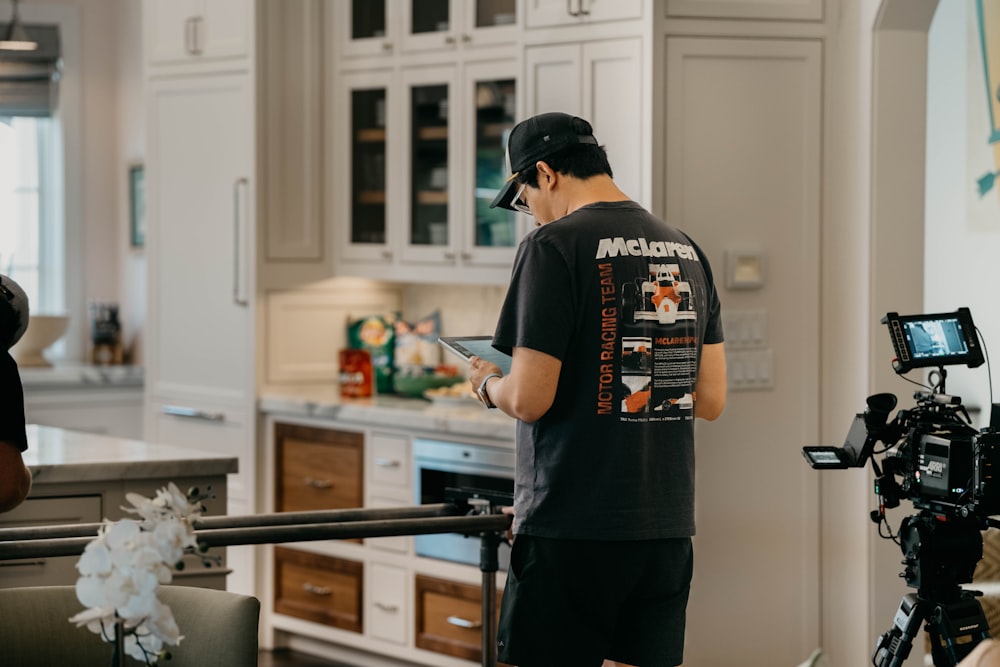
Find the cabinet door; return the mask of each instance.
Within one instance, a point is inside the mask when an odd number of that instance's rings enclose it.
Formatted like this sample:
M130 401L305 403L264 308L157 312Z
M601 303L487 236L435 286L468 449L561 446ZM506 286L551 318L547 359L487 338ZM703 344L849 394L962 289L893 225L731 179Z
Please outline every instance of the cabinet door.
M694 17L795 20L823 20L823 0L666 0L667 17Z
M149 339L147 391L155 395L180 394L216 399L251 400L254 392L253 308L254 206L254 94L248 75L234 75L154 81L150 83L149 112L149 164L147 175L150 262L149 271Z
M460 214L455 195L461 191L462 177L453 166L461 164L461 142L458 137L460 109L454 109L457 87L457 67L428 67L403 70L403 98L400 102L406 110L401 134L408 139L407 156L404 162L406 172L400 197L406 204L401 231L403 260L412 263L457 264L458 238L451 224Z
M389 232L389 220L399 220L403 210L399 196L390 196L389 192L396 192L401 184L394 178L398 172L390 167L401 159L402 151L393 147L399 135L397 123L402 116L395 107L401 103L395 99L395 90L391 85L391 74L388 70L360 73L348 73L341 77L340 90L336 100L335 117L342 119L336 134L335 151L351 169L334 183L333 211L337 234L338 255L344 260L362 262L369 267L372 263L387 264L393 260L394 247Z
M402 0L339 0L332 3L334 23L332 27L340 45L340 53L346 57L392 55L398 48L398 20Z
M626 38L553 46L528 47L525 54L527 77L525 86L527 115L556 111L578 115L591 122L599 142L607 148L616 183L634 200L649 206L648 166L651 161L651 147L642 139L649 133L649 122L646 108L641 38Z
M525 216L500 208L488 208L509 174L505 150L508 136L515 123L517 104L517 84L514 74L514 62L470 63L463 70L464 124L463 128L465 153L462 164L467 166L460 170L462 178L460 203L462 210L456 220L462 240L462 263L471 266L511 266Z
M150 64L160 65L164 64L246 57L249 53L252 40L253 4L240 0L146 0L143 6L147 58Z
M358 633L362 632L362 608L363 563L309 553L290 548L276 547L274 551L275 561L275 572L274 611L280 613Z
M591 22L598 22L641 18L643 0L526 0L526 23L529 28L569 25Z

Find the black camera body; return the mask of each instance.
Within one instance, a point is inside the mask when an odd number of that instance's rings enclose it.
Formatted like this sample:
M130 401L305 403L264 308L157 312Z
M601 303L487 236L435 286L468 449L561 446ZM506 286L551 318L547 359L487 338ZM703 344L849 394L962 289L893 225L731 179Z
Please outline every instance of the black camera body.
M967 517L983 520L1000 512L1000 433L990 429L977 431L968 424L965 408L957 397L917 392L917 407L910 410L900 411L892 422L886 425L879 437L895 438L895 442L882 440L888 445L880 473L876 478L875 489L884 507L896 507L901 499L908 499L918 508L943 516Z
M876 473L875 490L883 508L897 507L902 499L911 500L916 507L942 516L971 517L983 520L1000 512L1000 423L980 431L974 428L960 397L944 394L945 366L961 364L973 368L984 364L984 358L969 309L962 308L952 313L901 316L894 312L888 313L882 321L888 328L896 357L892 364L898 375L915 368L936 367L938 381L931 391L914 392L915 406L898 412L890 422L887 417L896 405L896 396L886 393L869 396L866 411L855 415L843 447L803 447L803 454L814 469L864 467L870 460ZM876 452L875 447L880 441L885 447ZM884 454L880 465L874 456Z

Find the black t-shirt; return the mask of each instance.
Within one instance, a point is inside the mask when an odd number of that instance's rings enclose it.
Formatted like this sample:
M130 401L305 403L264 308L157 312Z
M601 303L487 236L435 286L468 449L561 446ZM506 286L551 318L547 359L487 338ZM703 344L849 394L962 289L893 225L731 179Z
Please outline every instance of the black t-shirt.
M4 352L0 357L0 441L13 442L23 453L27 448L27 439L26 435L23 390L17 366L14 360L8 352Z
M590 204L557 221L535 228L519 245L509 289L494 337L495 347L508 352L514 347L532 348L563 361L554 403L538 422L517 424L515 499L515 532L556 538L621 540L684 537L694 535L694 390L702 345L723 342L719 300L707 258L684 233L656 218L633 201Z

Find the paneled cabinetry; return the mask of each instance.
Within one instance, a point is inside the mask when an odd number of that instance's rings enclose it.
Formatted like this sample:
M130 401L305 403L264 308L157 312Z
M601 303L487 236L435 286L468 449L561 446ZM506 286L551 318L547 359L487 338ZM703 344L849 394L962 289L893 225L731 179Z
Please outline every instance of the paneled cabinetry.
M616 20L638 19L642 17L643 0L526 0L526 25L530 28L575 25Z
M146 0L144 7L144 39L146 44L147 60L151 65L160 65L240 59L247 59L252 53L252 33L254 24L252 14L247 8L251 4L241 0Z
M329 255L320 245L322 220L320 160L301 135L320 136L321 115L306 94L261 96L264 92L313 91L316 75L301 64L322 61L322 43L315 25L322 25L323 4L317 0L293 0L277 3L236 0L144 0L147 125L146 192L147 196L148 309L144 425L147 440L221 451L239 456L239 469L231 484L229 513L248 514L256 510L255 408L258 352L264 348L257 315L259 293L283 280L312 280L330 275ZM234 573L229 582L234 591L253 592L253 550L249 547L231 548ZM296 166L301 157L307 168L286 170L296 178L284 178L260 167L280 158ZM297 209L282 205L295 201Z
M517 0L354 0L346 1L337 3L337 33L341 54L348 57L365 56L391 56L398 53L416 53L430 51L457 51L469 48L516 42L517 36Z
M334 219L337 230L338 273L393 280L499 283L508 277L517 240L527 223L512 212L488 207L506 177L505 144L507 133L514 124L517 105L517 60L505 52L496 52L497 58L447 58L447 64L435 58L411 65L398 62L343 71L338 82L335 153L347 157L353 168L334 183Z
M262 622L264 643L271 641L273 632L289 632L325 642L331 658L362 663L363 658L342 653L344 649L380 655L406 662L437 666L462 667L481 658L481 575L477 567L415 556L409 535L358 540L311 541L268 548L262 588L258 593L266 606ZM263 493L274 511L306 511L358 507L379 508L411 506L414 502L411 438L408 434L388 428L354 428L328 422L275 420L272 416L266 420L270 436L262 453L265 461L273 461L273 481Z

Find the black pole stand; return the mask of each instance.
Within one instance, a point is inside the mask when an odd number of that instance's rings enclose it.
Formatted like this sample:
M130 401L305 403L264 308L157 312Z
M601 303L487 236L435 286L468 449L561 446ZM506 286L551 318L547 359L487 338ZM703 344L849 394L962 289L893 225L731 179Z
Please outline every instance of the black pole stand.
M447 489L450 502L412 507L295 512L256 515L208 517L198 520L195 525L195 536L199 544L209 547L268 544L325 540L459 532L481 538L480 564L483 577L482 667L496 667L496 574L499 563L498 548L512 523L512 516L501 513L502 504L511 505L511 496L472 489ZM94 538L101 524L71 524L69 525L0 529L0 561L22 559L79 555Z

